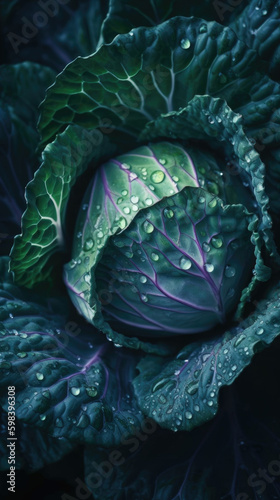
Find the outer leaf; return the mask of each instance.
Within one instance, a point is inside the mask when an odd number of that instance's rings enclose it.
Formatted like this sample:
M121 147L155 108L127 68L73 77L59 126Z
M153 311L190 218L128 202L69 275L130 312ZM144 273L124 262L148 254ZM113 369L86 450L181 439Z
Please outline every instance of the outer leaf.
M32 177L37 161L36 150L39 140L36 125L38 117L38 106L43 98L46 89L54 79L55 75L51 69L32 63L24 63L13 66L3 65L0 69L0 86L1 98L0 103L1 107L0 116L0 151L1 167L0 190L0 209L1 213L0 226L0 241L1 255L9 252L13 236L20 231L20 219L25 207L24 192L25 187ZM31 92L30 80L34 81Z
M280 495L279 472L279 456L280 432L278 415L279 397L277 391L279 376L279 342L255 359L253 365L248 368L236 382L223 393L218 414L212 421L189 433L185 432L172 433L149 426L154 432L145 433L145 428L131 440L113 453L87 447L85 455L86 481L96 500L128 500L132 498L136 500L215 500L221 498L231 500L250 500L262 496L264 500L276 499Z
M58 76L56 82L50 89L43 104L40 125L43 143L47 142L68 124L73 122L88 128L97 127L102 119L106 119L108 129L120 129L131 135L138 135L142 130L145 123L163 113L184 107L197 94L207 93L224 98L233 109L240 109L253 100L251 107L246 109L245 121L261 124L270 117L273 107L280 103L279 85L272 81L265 75L256 71L261 69L256 53L240 42L232 31L214 22L208 23L199 19L177 17L154 28L138 28L128 35L118 35L110 45L104 45L94 54L86 58L77 58ZM259 105L263 111L260 115Z
M145 413L153 418L163 427L175 430L190 430L210 419L218 412L218 396L221 387L231 384L251 361L255 353L265 348L279 335L280 309L280 286L278 285L273 291L269 300L263 300L259 305L258 310L238 326L220 336L210 340L201 340L186 346L175 358L168 360L153 356L147 356L137 365L140 373L134 381L134 387L140 406Z
M244 132L242 124L241 115L234 113L222 99L214 99L209 96L197 96L181 111L159 116L156 120L147 125L142 134L142 138L146 140L167 135L177 139L187 139L192 138L203 139L211 143L215 140L226 142L226 151L232 158L234 162L237 157L240 168L239 172L245 185L251 188L257 201L259 213L261 214L261 221L257 224L257 218L250 228L253 232L253 237L252 241L255 245L256 264L253 281L243 293L242 302L246 301L254 287L256 280L265 281L270 277L269 269L264 265L261 253L262 242L279 265L279 256L273 238L271 228L272 224L268 209L269 200L264 190L265 167L261 160L259 155ZM249 175L249 179L244 175L245 171ZM258 233L262 234L263 243Z
M7 385L16 386L16 415L18 419L54 436L68 439L74 442L90 442L106 446L118 443L124 433L129 434L134 432L134 427L140 424L142 417L140 410L133 404L132 391L130 382L134 375L137 356L132 357L125 352L116 352L108 343L104 343L104 338L91 329L72 321L67 314L68 301L60 299L56 303L22 291L12 284L6 273L7 260L1 260L1 271L4 281L0 288L0 368L1 374L0 395L3 408L7 410Z
M16 461L15 465L17 469L23 469L29 472L33 472L41 468L50 463L58 461L76 446L65 438L58 439L40 431L40 430L22 423L16 419L16 434L17 438L16 455ZM9 469L8 458L9 452L7 446L7 413L1 409L0 451L1 452L0 467L1 471Z
M280 3L273 0L252 0L233 20L229 25L236 33L239 39L245 42L251 48L255 49L261 57L269 62L269 74L276 80L280 80L279 64L280 56Z
M103 306L104 317L117 329L126 330L129 336L138 327L148 335L163 336L200 332L208 330L220 323L224 323L226 317L235 307L238 301L243 287L250 278L253 247L250 243L250 235L248 228L249 214L242 205L224 205L220 199L202 189L187 187L182 191L168 199L164 198L150 210L143 210L123 233L107 245L96 270L97 292L110 290L110 296Z
M104 150L111 151L106 138L96 140L95 131L88 132L76 126L69 126L65 132L57 137L53 143L47 146L42 156L43 161L34 178L28 185L26 189L27 208L22 218L22 234L17 236L14 241L14 245L11 252L11 262L10 267L14 274L17 283L30 288L39 282L50 280L52 271L57 261L53 258L53 254L65 251L65 239L64 230L67 205L71 190L78 177L85 169L93 158L98 161Z

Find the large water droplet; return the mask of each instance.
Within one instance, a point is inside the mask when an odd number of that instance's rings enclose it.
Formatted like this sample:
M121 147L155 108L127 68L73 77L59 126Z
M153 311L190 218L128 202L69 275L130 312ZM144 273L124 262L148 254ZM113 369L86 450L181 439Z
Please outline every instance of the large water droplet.
M87 393L89 397L90 397L94 398L97 394L98 392L96 388L94 387L87 387L86 390Z
M139 197L134 195L132 196L131 197L131 202L135 204L138 203L139 199Z
M185 415L188 420L192 419L193 416L191 412L190 411L186 411Z
M165 178L165 173L160 170L153 172L151 176L151 180L156 184L162 183Z
M154 227L150 222L146 220L143 224L143 227L146 233L150 234L151 233L154 231Z
M158 261L159 259L159 255L158 254L153 252L151 255L152 260L154 261Z
M44 379L44 375L42 373L38 372L36 374L36 378L40 381L42 381Z
M143 283L143 284L147 282L147 280L146 276L142 275L141 277L140 275L140 282Z
M190 40L187 38L185 38L181 40L180 43L181 48L185 50L190 48L191 44Z
M87 238L84 244L84 248L83 246L84 251L88 251L92 249L94 245L94 242L92 238Z
M186 270L190 269L192 265L191 261L190 260L190 259L183 257L181 257L180 261L180 265L181 269Z
M213 272L214 270L214 265L210 263L206 263L205 266L206 271L209 273Z
M80 388L76 387L72 387L71 390L72 395L77 396L80 394Z
M219 237L215 236L213 236L211 240L211 243L213 247L217 249L221 248L223 244L223 240Z
M124 206L123 211L125 214L129 214L130 212L130 208L129 207L125 207Z
M153 202L152 203L152 199L148 198L145 200L145 202L147 206L151 206Z
M264 329L263 328L259 328L256 332L257 335L262 335L264 333Z

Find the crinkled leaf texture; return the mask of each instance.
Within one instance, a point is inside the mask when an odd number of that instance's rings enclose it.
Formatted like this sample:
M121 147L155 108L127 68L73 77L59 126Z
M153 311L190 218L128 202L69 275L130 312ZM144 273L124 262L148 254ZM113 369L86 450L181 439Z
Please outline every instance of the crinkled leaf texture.
M22 469L29 472L33 472L42 468L46 465L55 462L59 460L75 448L76 444L70 441L66 438L55 438L39 429L23 423L16 419L15 423L17 440L16 455L16 463L15 465L17 469ZM7 413L1 409L0 426L0 471L8 470L10 466L7 461Z
M114 328L123 331L125 326L128 333L138 327L143 334L160 336L202 332L224 322L226 317L234 308L238 302L242 289L250 278L253 250L248 229L249 214L243 205L224 205L220 199L200 188L186 187L179 193L169 198L164 198L150 209L142 210L136 217L128 228L107 245L96 271L97 291L103 300L102 289L109 296L103 306L103 314Z
M70 319L67 310L69 304L66 299L46 299L18 287L13 284L7 272L8 259L1 258L1 274L3 281L0 288L0 367L1 375L0 390L2 407L7 410L7 385L14 385L16 389L16 415L19 420L57 437L62 437L75 442L90 442L105 446L117 444L124 434L133 434L134 428L144 419L133 397L131 381L135 373L137 355L131 356L125 350L116 352L106 340L95 331Z
M154 356L147 356L140 361L138 368L140 373L133 383L137 397L143 412L156 420L163 427L174 430L190 430L210 419L217 413L219 392L222 387L231 384L251 361L254 355L269 345L280 334L280 285L274 288L269 298L260 302L256 311L236 327L219 336L209 340L204 338L195 343L191 343L181 350L175 358L166 359Z
M234 384L222 392L219 411L215 419L189 432L174 433L154 427L140 428L138 433L121 447L113 450L101 450L88 446L85 453L85 471L87 485L96 500L128 500L132 498L136 500L214 500L222 498L230 500L242 500L261 497L265 500L277 499L280 495L279 466L280 427L278 418L279 396L277 389L280 372L279 367L279 342L275 341L271 348L256 356L253 363ZM263 470L266 475L267 481L262 476Z

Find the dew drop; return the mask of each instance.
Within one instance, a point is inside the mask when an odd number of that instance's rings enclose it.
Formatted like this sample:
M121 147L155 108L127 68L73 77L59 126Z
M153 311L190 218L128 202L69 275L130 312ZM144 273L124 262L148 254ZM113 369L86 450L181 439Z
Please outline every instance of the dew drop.
M151 180L156 184L162 183L165 178L165 173L160 170L153 172L151 176Z
M41 421L45 421L46 419L46 415L40 415L40 419Z
M126 219L123 217L122 216L119 220L119 226L122 230L123 229L126 227Z
M258 193L264 190L264 187L262 183L258 183L256 187L256 192L258 192Z
M77 396L80 394L80 388L74 387L72 387L71 390L72 395Z
M131 196L131 202L135 204L138 203L139 199L139 197L134 195L135 196Z
M83 246L84 251L88 251L92 249L94 245L94 242L92 238L87 238L84 244L84 248Z
M104 234L102 230L99 230L97 233L97 237L99 238L103 238Z
M148 298L147 295L143 294L140 295L142 301L144 302L148 302Z
M214 402L213 404L213 400L212 402L211 400L207 402L208 406L211 406L209 407L213 406Z
M42 381L44 379L44 375L42 373L38 372L36 374L36 378L40 381Z
M204 203L205 201L205 197L201 196L198 198L198 202L200 203Z
M262 335L264 333L264 329L263 328L259 328L256 332L257 335Z
M191 412L190 411L186 411L185 416L188 420L192 419L193 416Z
M120 197L117 199L117 204L120 205L122 203L123 199L124 198Z
M206 242L205 241L202 245L202 248L204 252L208 253L210 251L210 247L208 243Z
M181 257L180 261L180 265L181 269L186 270L190 269L192 265L191 261L188 259L184 257Z
M223 240L219 237L214 236L213 238L212 236L211 242L212 246L217 249L221 248L223 244Z
M170 208L165 208L163 212L164 216L169 219L173 218L174 217L174 213L173 210L169 209Z
M125 207L124 206L123 211L125 214L129 214L130 212L130 208L129 207Z
M217 204L217 201L214 197L208 204L210 208L214 208Z
M160 395L159 397L159 401L163 404L165 404L167 401L166 397L164 395Z
M206 271L209 273L213 272L214 270L214 265L210 263L206 263L205 266Z
M17 355L19 358L25 358L27 355L27 353L25 352L18 352Z
M147 206L151 206L153 202L152 203L152 199L148 198L145 200L145 202Z
M207 25L204 23L200 26L199 31L201 33L206 33L207 31Z
M126 163L122 163L122 167L127 170L130 170L131 168L131 166L130 165Z
M141 277L140 275L140 282L143 283L143 284L147 282L147 280L146 276L142 275Z
M158 254L153 252L151 255L152 260L154 261L158 261L159 259L159 255Z
M178 181L179 183L179 178L176 176L172 176L173 181L177 183Z
M200 409L199 405L194 405L194 410L196 411L200 411Z
M236 271L234 267L230 266L226 266L225 271L225 276L228 278L234 277L236 273Z
M181 40L180 43L181 48L185 50L190 48L191 44L189 39L187 38L185 38Z
M146 233L150 234L151 233L154 231L154 227L150 222L146 220L143 224L143 227Z
M94 398L97 394L98 392L96 388L94 387L87 387L86 390L87 395L90 397Z
M165 165L166 163L166 159L162 158L161 159L160 157L159 162L161 165Z
M90 284L90 280L91 276L90 273L86 273L84 276L84 281L89 284Z
M193 382L186 388L188 389L186 389L189 394L192 395L196 393L198 389L199 385L199 383L197 382Z

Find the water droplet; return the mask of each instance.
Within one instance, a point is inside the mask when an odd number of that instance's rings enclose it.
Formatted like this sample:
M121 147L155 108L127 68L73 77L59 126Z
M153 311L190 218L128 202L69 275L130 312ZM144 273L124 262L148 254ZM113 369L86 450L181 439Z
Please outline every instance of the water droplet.
M214 404L212 400L211 400L207 402L208 406L210 406L210 407L214 405L212 404Z
M204 203L205 201L205 197L201 196L198 198L198 202L200 203Z
M257 335L262 335L264 333L264 329L263 328L259 328L256 332Z
M165 404L167 401L166 397L164 395L160 395L159 397L159 401L163 404Z
M151 233L154 231L154 227L150 222L146 220L143 224L143 227L146 233L150 234Z
M92 238L87 238L84 244L84 248L83 246L84 251L88 251L92 249L94 245L94 242Z
M151 255L152 260L154 261L158 261L159 259L159 255L153 252Z
M161 165L165 165L166 163L166 159L162 158L161 159L160 157L159 162Z
M117 199L117 204L120 205L122 203L123 199L124 198L120 197Z
M86 390L86 392L88 396L93 398L97 395L98 391L97 391L96 387L87 387Z
M132 258L133 256L133 252L131 251L127 251L126 250L125 255L127 258Z
M174 213L173 210L169 209L170 208L165 208L163 212L164 216L169 219L173 218L174 217Z
M137 210L138 212L138 206L134 204L133 206L132 204L132 211L136 212Z
M122 167L127 170L130 170L131 166L130 165L126 163L122 163Z
M151 206L153 202L152 203L152 199L148 198L145 200L145 202L147 206Z
M22 338L26 338L29 336L25 333L20 333L20 337Z
M148 298L147 295L143 294L140 295L142 301L144 302L148 302Z
M206 33L207 31L207 26L204 22L203 25L202 23L199 29L199 32L202 33Z
M147 280L146 276L142 275L141 277L140 275L140 282L143 283L143 284L147 282Z
M165 173L160 170L153 172L151 176L151 180L156 184L162 183L165 178Z
M90 284L90 283L91 279L90 281L91 276L90 273L86 273L84 276L84 281L89 284Z
M256 187L256 192L258 192L258 193L264 190L264 187L262 183L258 183Z
M266 16L268 12L265 8L262 12L262 15L265 16Z
M131 197L131 202L135 204L138 203L139 199L139 197L134 195L132 196Z
M45 421L46 419L46 415L40 415L40 419L41 421Z
M186 411L185 415L188 420L192 419L193 416L191 412L190 411Z
M179 180L180 179L176 176L172 176L173 181L177 183Z
M234 346L236 347L247 337L243 334L241 334L236 340Z
M25 358L27 355L27 353L25 352L18 352L17 355L19 358Z
M211 240L211 243L213 247L217 249L221 248L223 244L223 240L219 237L215 236L213 236Z
M80 388L76 387L72 387L71 390L72 395L77 396L80 394Z
M180 261L180 265L181 269L186 270L190 269L192 265L191 261L187 258L183 257L181 257Z
M70 268L72 269L76 266L77 262L75 259L72 259L69 264Z
M36 374L36 378L40 381L42 381L44 379L44 375L42 373L38 372Z
M233 370L231 371L236 371L237 369L237 365L233 365L231 369Z
M206 271L209 273L213 272L214 270L214 265L210 263L206 263L205 266Z
M216 207L217 203L217 201L214 197L208 204L209 207L212 208Z
M200 411L200 409L199 405L194 405L194 410L196 411Z
M225 276L228 278L234 277L236 273L236 271L234 267L230 266L226 266L225 271Z
M130 212L130 208L129 207L125 207L124 206L123 211L125 214L129 214Z
M202 245L202 248L204 252L208 253L210 251L210 247L208 243L206 242L205 241Z
M125 228L127 223L125 218L123 217L122 216L119 220L119 225L120 229L124 229Z
M99 230L97 233L97 237L99 238L103 238L104 234L102 230Z
M185 50L190 48L191 44L189 39L185 38L181 40L180 43L181 48Z

